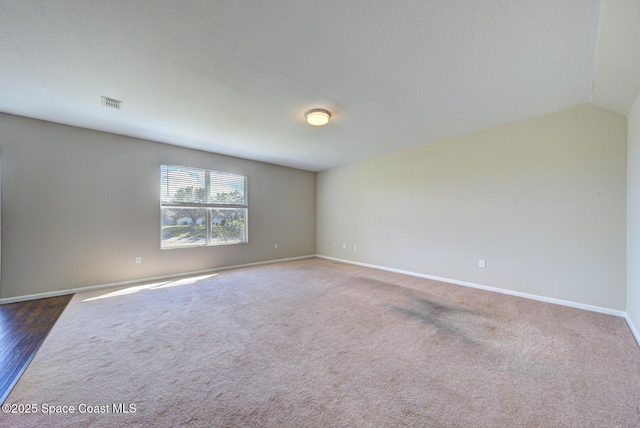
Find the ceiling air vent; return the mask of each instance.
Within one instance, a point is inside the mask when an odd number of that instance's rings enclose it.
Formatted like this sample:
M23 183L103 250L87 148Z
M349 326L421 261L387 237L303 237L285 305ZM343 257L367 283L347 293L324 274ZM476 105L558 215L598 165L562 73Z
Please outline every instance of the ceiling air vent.
M122 101L108 97L104 96L101 97L102 101L102 105L108 107L116 109L122 109Z

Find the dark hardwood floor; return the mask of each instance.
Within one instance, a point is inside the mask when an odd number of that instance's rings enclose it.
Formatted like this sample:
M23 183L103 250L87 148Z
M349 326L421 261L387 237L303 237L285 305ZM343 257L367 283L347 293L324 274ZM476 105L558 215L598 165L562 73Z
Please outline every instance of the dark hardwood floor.
M4 402L13 387L30 362L40 346L59 317L66 307L73 295L61 296L15 303L0 305L0 403Z

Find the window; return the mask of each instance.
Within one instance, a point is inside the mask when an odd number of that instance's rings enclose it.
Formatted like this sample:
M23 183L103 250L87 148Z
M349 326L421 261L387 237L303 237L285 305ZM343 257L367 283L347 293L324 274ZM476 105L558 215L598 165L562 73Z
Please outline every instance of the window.
M161 165L161 248L175 248L191 246L222 245L247 242L247 216L248 212L247 193L247 177L230 173L173 165Z

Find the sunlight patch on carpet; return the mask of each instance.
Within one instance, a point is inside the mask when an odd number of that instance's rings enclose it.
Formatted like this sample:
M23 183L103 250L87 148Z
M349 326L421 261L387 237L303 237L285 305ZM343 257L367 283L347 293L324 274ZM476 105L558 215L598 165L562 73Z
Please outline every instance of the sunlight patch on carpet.
M172 281L166 281L129 287L125 288L99 296L81 300L84 302L132 294L148 290L155 290L172 287L188 285L217 276L219 274L210 274L201 276L185 278Z

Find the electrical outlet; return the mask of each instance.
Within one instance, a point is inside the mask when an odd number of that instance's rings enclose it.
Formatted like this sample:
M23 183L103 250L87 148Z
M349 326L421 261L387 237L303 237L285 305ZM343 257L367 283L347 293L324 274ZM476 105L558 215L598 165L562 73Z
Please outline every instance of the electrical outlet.
M138 256L135 259L135 263L137 264L141 264L142 262L142 257Z
M357 251L357 248L355 244L353 247L353 251Z
M342 248L343 246L343 250L346 250L347 247L346 244L343 244Z
M336 248L336 243L334 243L332 244L333 248Z
M274 249L276 249L277 251L278 247L278 244L276 244L278 243L274 244Z
M483 268L487 267L486 266L486 263L484 259L480 259L478 262L478 267Z

